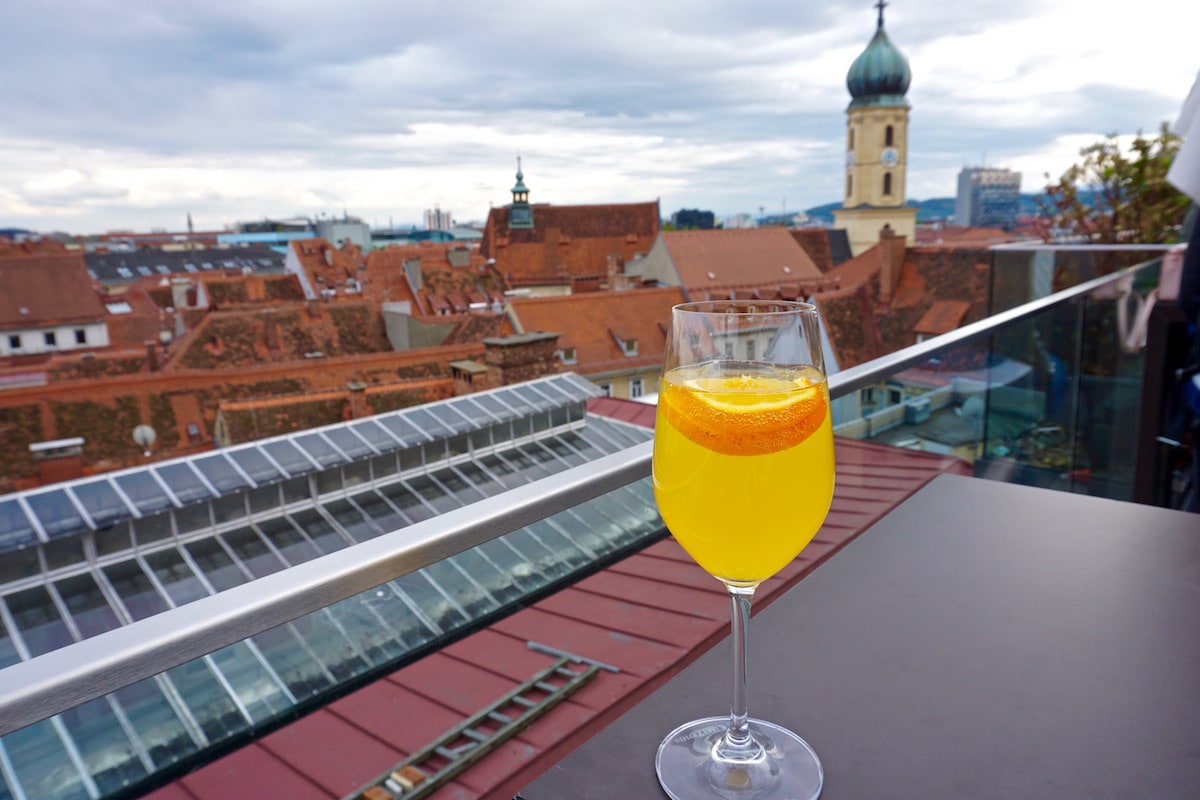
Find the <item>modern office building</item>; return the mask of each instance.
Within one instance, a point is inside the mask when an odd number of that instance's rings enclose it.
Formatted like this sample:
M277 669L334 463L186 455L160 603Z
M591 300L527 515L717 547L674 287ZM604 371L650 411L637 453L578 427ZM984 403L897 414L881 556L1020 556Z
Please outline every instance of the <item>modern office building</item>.
M966 167L959 173L955 210L955 220L957 224L970 227L987 227L1011 229L1016 225L1019 208L1021 173L1007 169L982 167Z

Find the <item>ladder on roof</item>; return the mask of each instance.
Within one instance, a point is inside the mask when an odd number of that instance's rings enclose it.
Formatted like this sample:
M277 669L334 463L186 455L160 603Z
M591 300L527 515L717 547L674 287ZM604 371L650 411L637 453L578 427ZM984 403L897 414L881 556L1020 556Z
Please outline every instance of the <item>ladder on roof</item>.
M427 796L507 741L596 676L600 668L593 664L580 671L571 668L572 664L582 665L579 660L564 656L488 706L444 733L440 737L343 800L418 800Z

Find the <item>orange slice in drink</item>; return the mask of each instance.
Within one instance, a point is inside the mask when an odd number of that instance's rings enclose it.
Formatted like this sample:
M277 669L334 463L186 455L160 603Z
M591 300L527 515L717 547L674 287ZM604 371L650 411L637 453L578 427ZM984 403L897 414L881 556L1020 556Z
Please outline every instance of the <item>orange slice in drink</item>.
M823 386L804 379L791 380L754 375L737 375L724 377L687 379L680 384L663 381L659 401L666 421L693 442L716 452L728 455L762 455L783 450L801 443L821 426L828 411L828 400Z

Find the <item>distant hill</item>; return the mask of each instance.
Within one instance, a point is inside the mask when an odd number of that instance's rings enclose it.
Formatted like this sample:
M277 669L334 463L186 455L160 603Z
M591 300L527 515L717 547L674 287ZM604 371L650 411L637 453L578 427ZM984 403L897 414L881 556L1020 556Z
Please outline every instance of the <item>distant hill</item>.
M952 197L921 200L909 200L907 205L918 208L917 222L929 222L945 219L953 215L956 201ZM833 224L833 210L841 207L841 202L832 202L805 210L814 224ZM1038 215L1042 210L1038 202L1046 197L1044 192L1021 194L1019 213L1023 215ZM1081 192L1081 198L1086 202L1086 192Z

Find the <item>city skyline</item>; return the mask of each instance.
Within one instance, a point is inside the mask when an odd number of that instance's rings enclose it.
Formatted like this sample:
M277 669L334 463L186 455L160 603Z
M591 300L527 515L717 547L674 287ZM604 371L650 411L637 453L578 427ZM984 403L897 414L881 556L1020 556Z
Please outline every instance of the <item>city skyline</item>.
M796 211L841 199L847 69L874 33L876 12L869 2L837 0L805 15L788 3L768 2L736 11L718 3L698 3L686 15L642 4L579 2L567 13L554 4L409 3L403 8L362 0L330 13L317 3L179 3L161 11L151 2L113 3L110 9L63 0L14 10L13 29L23 32L0 59L23 80L0 86L6 120L0 124L0 226L86 234L115 229L184 228L189 213L198 230L218 229L240 220L349 213L375 225L420 223L424 210L438 206L463 221L483 220L490 206L508 203L519 154L533 202L569 204L659 200L664 218L680 208L703 208L722 216ZM1110 133L1131 136L1173 121L1195 75L1187 26L1167 0L1146 0L1135 19L1106 19L1086 3L981 2L964 9L921 0L898 0L885 8L885 30L912 65L909 198L952 197L961 167L985 164L1022 172L1022 192L1036 191L1078 159L1078 150Z

